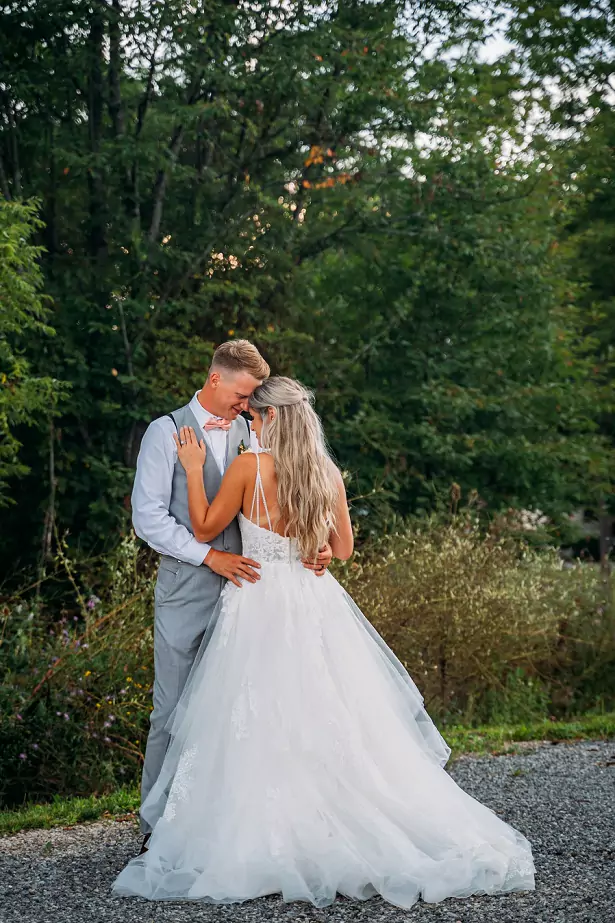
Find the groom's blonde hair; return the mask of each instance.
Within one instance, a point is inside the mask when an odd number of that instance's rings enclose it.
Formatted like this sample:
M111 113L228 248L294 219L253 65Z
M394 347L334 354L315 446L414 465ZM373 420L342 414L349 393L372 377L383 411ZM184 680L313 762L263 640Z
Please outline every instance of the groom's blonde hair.
M225 342L215 350L210 368L209 373L214 371L236 373L241 371L246 372L259 381L264 381L270 376L270 367L253 344L244 339L238 339Z
M304 558L313 559L328 539L330 532L335 527L335 511L338 495L336 469L328 450L321 422L312 406L313 394L298 381L282 376L274 376L255 389L249 400L251 412L260 414L263 422L260 440L262 447L270 451L274 462L277 479L277 494L280 514L285 524L285 534L296 537ZM269 420L268 408L274 408L276 412L273 420Z

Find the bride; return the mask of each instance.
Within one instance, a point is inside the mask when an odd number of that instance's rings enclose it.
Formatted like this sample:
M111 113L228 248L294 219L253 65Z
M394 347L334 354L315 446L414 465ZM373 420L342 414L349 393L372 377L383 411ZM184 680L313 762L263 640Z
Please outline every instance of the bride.
M196 538L207 542L239 515L244 554L261 562L261 579L254 584L226 585L183 694L170 723L171 741L160 776L140 810L153 829L148 851L130 861L113 884L115 893L155 899L191 899L228 904L280 892L286 901L305 900L319 907L332 903L337 893L361 900L378 894L400 908L454 897L534 889L534 868L529 841L458 787L444 769L450 751L423 707L423 699L405 669L331 573L319 578L300 564L329 540L335 556L347 560L354 544L342 477L327 453L321 424L301 383L275 376L256 389L250 401L254 430L264 452L240 454L231 465L211 506L205 494L202 473L206 450L190 428L181 430L178 455L187 473L190 515Z

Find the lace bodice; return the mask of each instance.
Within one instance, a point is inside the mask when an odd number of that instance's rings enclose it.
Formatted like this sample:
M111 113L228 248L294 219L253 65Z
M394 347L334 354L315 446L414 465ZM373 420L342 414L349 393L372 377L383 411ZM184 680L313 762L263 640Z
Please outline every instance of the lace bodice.
M259 526L240 513L238 517L242 539L243 556L252 558L260 563L290 563L301 559L296 539L288 538Z

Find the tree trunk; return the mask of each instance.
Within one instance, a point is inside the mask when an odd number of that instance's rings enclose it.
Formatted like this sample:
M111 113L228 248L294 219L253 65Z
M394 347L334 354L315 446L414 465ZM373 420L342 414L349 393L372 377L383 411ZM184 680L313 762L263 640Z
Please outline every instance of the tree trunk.
M2 156L2 152L0 150L0 187L5 198L9 201L11 200L11 195L7 177L5 170Z
M105 206L103 184L97 160L101 142L104 99L103 66L103 46L105 31L105 19L101 5L97 2L92 16L88 44L89 69L88 76L88 122L90 149L92 156L92 164L88 171L89 205L89 236L90 254L97 261L101 260L106 251L105 232Z
M8 132L10 164L12 184L13 184L13 198L21 198L22 194L21 173L19 157L19 149L17 133L17 128L14 116L12 104L7 94L3 92L2 96L5 113L9 131Z
M148 237L151 243L155 240L159 233L167 185L169 171L175 162L183 139L184 129L180 124L175 130L169 146L167 155L169 160L169 166L159 171L154 188L153 199L153 207L151 223Z
M121 95L121 75L122 69L121 46L121 22L122 12L120 0L112 0L112 9L109 15L109 66L108 73L109 95L108 107L115 137L120 138L124 133L124 116Z

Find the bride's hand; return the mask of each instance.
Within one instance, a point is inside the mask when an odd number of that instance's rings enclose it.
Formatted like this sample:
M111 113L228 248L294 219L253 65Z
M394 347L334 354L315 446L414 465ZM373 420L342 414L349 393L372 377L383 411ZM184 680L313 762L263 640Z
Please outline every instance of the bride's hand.
M205 462L206 456L206 449L204 440L198 441L195 433L192 427L182 426L178 437L176 433L173 434L177 449L179 459L186 472L193 470L201 470Z

